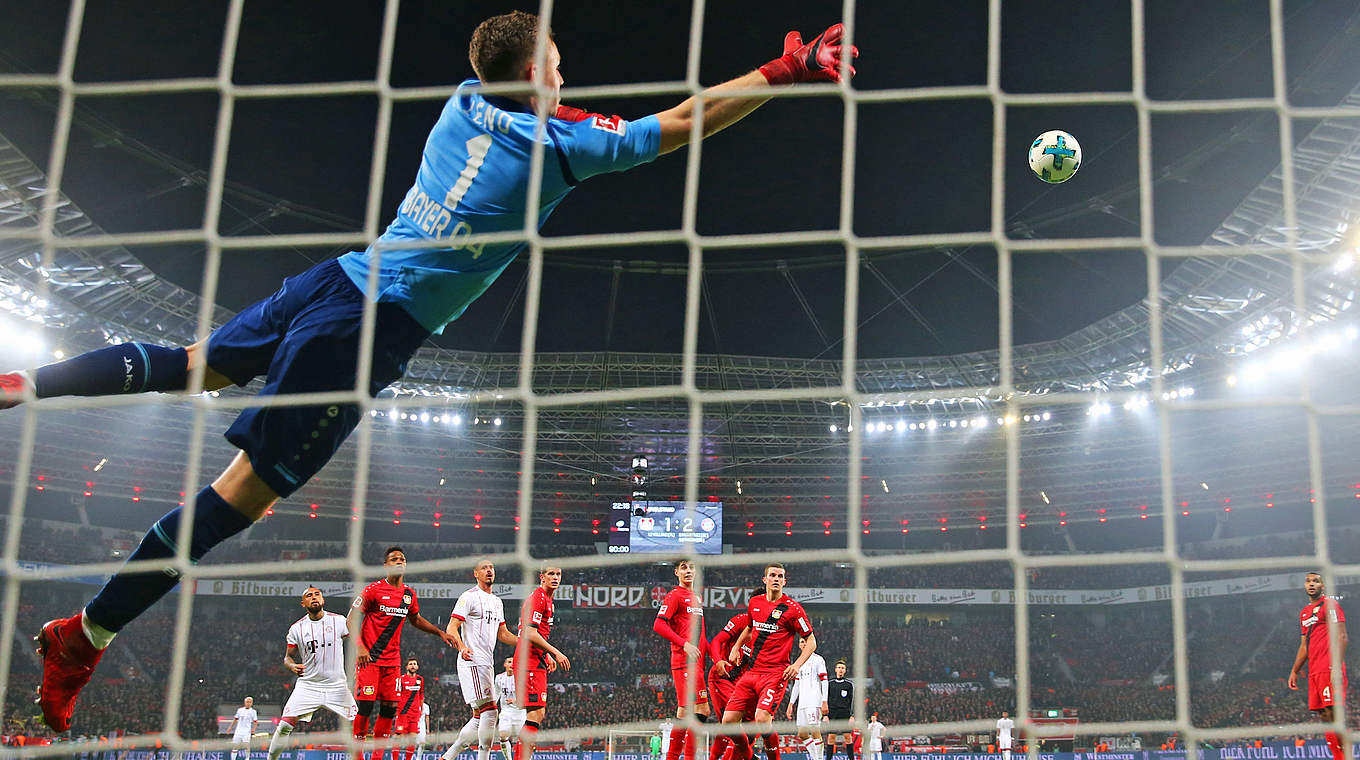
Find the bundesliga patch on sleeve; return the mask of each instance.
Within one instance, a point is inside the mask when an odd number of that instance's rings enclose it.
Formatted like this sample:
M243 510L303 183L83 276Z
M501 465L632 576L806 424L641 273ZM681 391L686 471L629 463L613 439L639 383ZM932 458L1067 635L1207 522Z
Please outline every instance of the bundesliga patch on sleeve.
M625 135L626 124L621 116L616 115L607 117L602 115L595 115L592 120L591 124L593 128L620 136Z

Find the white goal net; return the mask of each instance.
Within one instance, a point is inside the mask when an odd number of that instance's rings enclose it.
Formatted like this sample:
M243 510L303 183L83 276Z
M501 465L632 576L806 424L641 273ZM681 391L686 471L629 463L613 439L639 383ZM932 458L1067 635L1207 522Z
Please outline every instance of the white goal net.
M832 687L848 683L849 716L831 714L817 728L820 759L930 752L961 760L1001 750L1000 714L1014 718L1014 750L1144 752L1137 760L1329 757L1321 736L1354 725L1345 698L1323 724L1284 683L1297 646L1306 572L1318 572L1334 595L1360 582L1356 283L1360 187L1360 96L1349 90L1337 105L1299 104L1289 38L1325 4L1263 0L1248 13L1264 84L1246 95L1150 94L1149 83L1182 48L1148 34L1173 27L1167 2L1112 3L1108 44L1127 49L1127 87L1080 92L1008 90L1009 30L1021 3L970 2L978 62L975 82L882 77L775 89L772 103L713 143L690 145L678 187L665 188L663 222L621 226L607 213L590 232L545 235L534 225L463 242L527 241L521 286L491 290L518 353L424 347L392 391L370 397L364 370L354 390L260 398L240 392L40 399L0 414L0 479L11 488L0 553L0 704L6 757L231 752L219 704L286 702L294 679L277 664L302 591L316 584L337 612L382 571L382 549L402 545L424 617L442 629L480 558L494 556L510 625L546 562L563 570L552 637L573 663L550 674L539 760L639 760L666 717L696 732L702 759L713 736L743 729L676 718L668 646L651 631L657 605L676 579L663 559L695 558L710 637L743 607L771 561L788 566L789 594L808 609ZM402 44L449 9L391 0L371 7L372 73L339 81L238 83L240 42L279 26L289 56L310 44L264 3L223 2L218 46L211 71L105 79L77 65L130 10L73 0L45 68L0 72L0 103L48 103L51 130L34 156L0 133L0 317L17 345L30 333L62 341L14 359L28 368L129 339L179 346L207 336L230 315L219 302L230 272L280 267L269 253L363 250L393 214L389 181L407 182L419 147L402 127L417 116L428 129L461 75L412 86ZM70 736L44 730L31 703L42 672L28 641L40 623L77 612L166 508L185 508L236 451L219 437L239 411L259 405L357 404L362 423L319 477L197 564L182 539L173 565L182 583L116 639L79 704ZM182 169L183 184L201 189L201 224L94 227L63 184L73 163L96 172L95 148L137 142L87 114L86 101L114 99L135 115L138 98L211 98L212 123L198 124L203 167ZM343 228L324 214L280 230L261 227L290 204L236 216L256 195L228 172L243 150L307 153L311 145L246 143L244 132L288 132L288 111L360 98L368 156L361 224ZM604 282L634 270L669 277L672 345L644 352L545 353L539 343L582 317L556 292L561 272L583 268ZM661 81L568 81L562 101L607 109L697 96L709 82L708 47L750 42L750 64L778 51L730 30L781 13L695 1L661 48L684 59L683 74ZM820 151L815 176L750 189L777 197L830 176L817 226L745 227L742 209L706 206L709 187L739 181L729 163L787 137ZM727 300L760 305L734 260L787 286L813 331L772 321L759 329L799 335L816 348L793 360L722 352L712 274L731 275ZM1117 258L1125 267L1100 278L1142 280L1131 302L1093 305L1102 320L1068 335L1031 340L1036 309L1082 299L1036 277L1038 261L1098 272ZM1080 132L1087 160L1070 186L1039 186L1020 162L1036 119L1082 121L1092 109L1113 109L1123 133ZM432 711L424 749L442 753L468 720L453 653L408 624L402 654L417 660ZM931 319L981 323L982 349L923 359L865 357L861 328L897 308L896 331L931 330ZM915 27L907 4L852 2L817 6L802 28L844 20L866 71L896 65L888 28ZM948 155L950 139L912 133L917 108L989 122L968 189L951 187L952 167L918 178L920 143ZM941 314L920 316L912 282L894 282L892 267L927 253L988 285L985 317L936 298ZM620 530L667 515L717 530L720 554L613 552ZM859 186L898 172L924 229L867 234ZM1224 119L1186 126L1187 139L1272 156L1262 172L1202 174L1201 151L1160 155L1183 118ZM410 733L364 746L324 710L294 735L290 758L418 744ZM1202 244L1182 243L1183 213L1213 186L1244 183ZM543 0L537 12L566 38L621 10ZM192 295L148 270L133 253L193 249ZM977 191L972 226L937 230L928 218L934 197ZM1129 183L1063 196L1122 152ZM773 714L788 751L805 752L802 727L782 701ZM543 167L560 159L538 141L526 207L538 206ZM468 28L447 29L446 68L459 72ZM655 29L617 29L608 45L644 44ZM315 163L361 161L352 138ZM1065 236L1063 221L1089 212L1107 221ZM378 313L371 301L363 316L364 368ZM1346 58L1345 38L1316 54L1320 66ZM1344 661L1339 626L1328 627L1333 661ZM1341 667L1317 688L1344 693ZM1352 29L1352 11L1335 5L1337 28ZM822 103L806 122L787 106ZM358 55L332 40L327 55ZM1021 174L1033 196L1013 198ZM1234 67L1228 54L1204 72Z

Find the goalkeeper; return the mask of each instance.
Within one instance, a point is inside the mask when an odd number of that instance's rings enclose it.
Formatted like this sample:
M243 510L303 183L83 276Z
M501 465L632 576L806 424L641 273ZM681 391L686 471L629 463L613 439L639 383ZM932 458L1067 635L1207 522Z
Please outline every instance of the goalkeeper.
M352 390L357 386L361 318L366 294L376 301L376 323L366 389L372 395L401 378L411 357L429 336L460 316L526 246L526 242L473 243L472 235L522 230L529 212L540 226L575 185L598 174L627 170L687 145L697 107L693 97L666 111L632 121L560 105L560 53L549 35L544 64L535 61L538 18L516 11L485 20L473 33L468 55L477 78L460 84L429 134L418 173L393 222L373 247L326 261L285 281L278 292L242 311L205 340L175 348L139 343L118 344L28 372L0 374L0 409L16 405L30 393L38 398L185 391L190 373L201 367L207 391L265 376L263 396ZM223 473L196 495L187 555L192 562L259 519L277 499L288 497L320 471L360 420L360 409L352 403L246 408L226 431L226 439L241 450ZM174 556L180 535L180 508L161 517L128 560L154 563L149 567L115 573L82 612L44 624L36 639L44 665L39 702L46 722L54 731L68 731L77 697L114 635L179 583L174 569L156 565ZM839 82L843 53L843 29L838 23L805 44L797 32L787 34L783 54L756 70L707 90L699 133L706 137L742 119L769 99L770 88L804 82ZM541 192L537 209L525 209L534 141L544 145ZM537 90L510 97L481 93L480 83L536 82ZM722 97L732 90L760 90L754 94ZM370 272L376 275L376 290L368 291Z

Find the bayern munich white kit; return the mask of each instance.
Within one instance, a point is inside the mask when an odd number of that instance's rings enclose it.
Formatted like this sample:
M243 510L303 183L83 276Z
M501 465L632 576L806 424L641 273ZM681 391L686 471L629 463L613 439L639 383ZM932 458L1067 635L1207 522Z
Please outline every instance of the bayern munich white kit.
M999 718L996 724L997 738L998 747L1004 750L1008 750L1012 748L1012 733L1014 726L1014 721L1008 717Z
M828 677L824 658L820 655L813 653L803 665L797 674L791 699L791 703L795 710L797 725L813 727L821 725L821 706L827 700L828 690Z
M319 621L305 615L291 626L287 635L287 645L297 648L304 673L300 675L283 711L284 717L298 717L308 722L316 710L325 707L346 720L353 720L358 709L346 680L344 657L344 639L349 635L345 616L326 611Z
M495 678L495 685L499 701L499 723L498 730L504 735L518 736L527 716L527 711L516 705L515 681L511 673L500 673Z
M243 706L236 710L235 716L236 720L232 739L232 743L250 743L255 725L258 720L257 711L253 708L247 708Z
M884 747L885 726L876 718L870 722L866 728L868 736L868 748L871 760L877 760L881 757Z
M500 628L505 622L503 601L498 597L475 586L460 594L451 616L462 621L460 633L464 642L472 651L472 660L465 660L460 657L457 662L458 676L465 703L475 707L494 700L494 675L493 658Z

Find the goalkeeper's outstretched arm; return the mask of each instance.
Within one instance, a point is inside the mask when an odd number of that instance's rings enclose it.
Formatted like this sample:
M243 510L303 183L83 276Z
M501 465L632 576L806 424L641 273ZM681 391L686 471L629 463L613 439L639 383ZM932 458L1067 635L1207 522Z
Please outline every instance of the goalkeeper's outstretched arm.
M837 82L841 80L843 24L835 24L810 42L804 43L799 32L791 31L786 35L783 55L752 72L707 89L702 94L703 101L701 135L705 138L740 120L770 99L772 94L759 93L724 97L725 92L764 90L783 85L815 81ZM691 97L674 107L656 114L660 125L660 154L666 154L688 144L691 140L697 107L697 97ZM848 52L852 59L859 55L853 45ZM847 72L853 76L854 68L850 65Z

